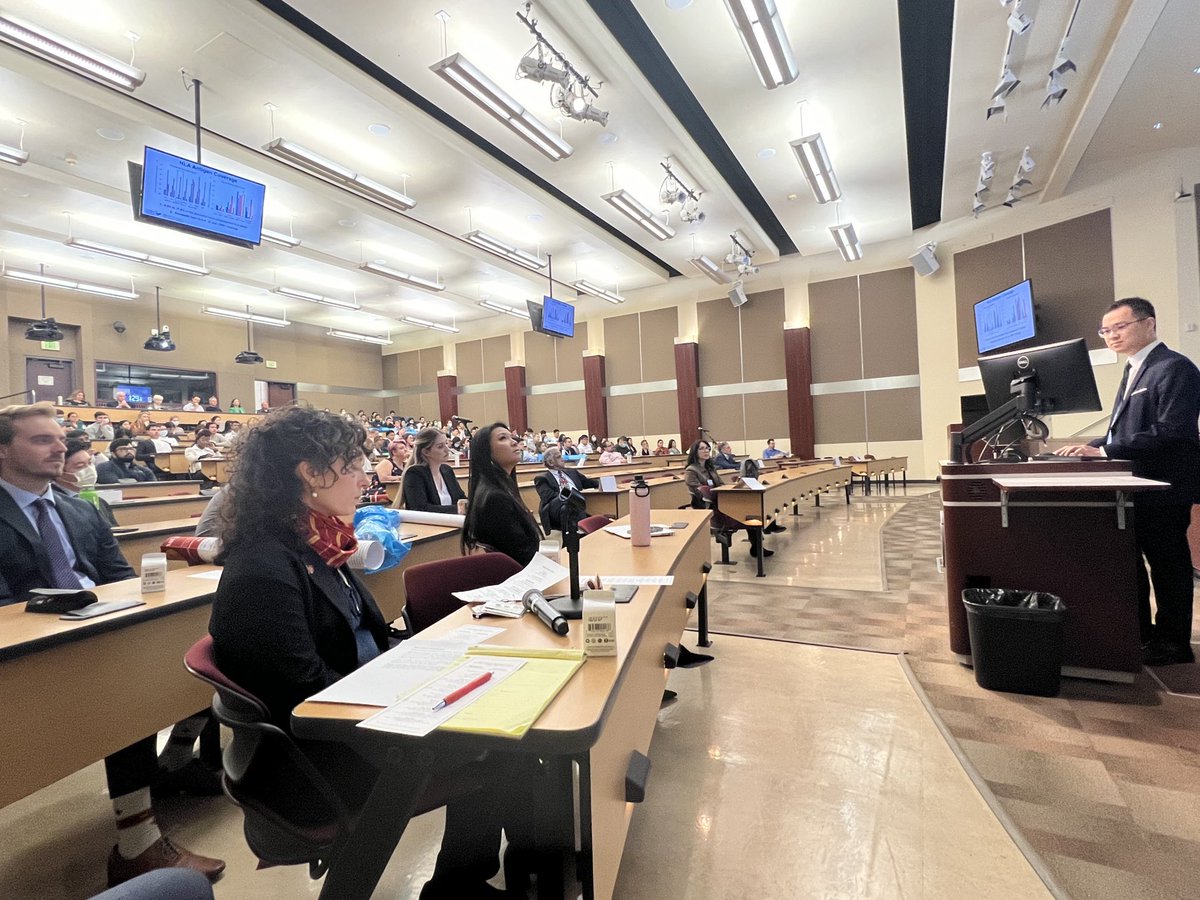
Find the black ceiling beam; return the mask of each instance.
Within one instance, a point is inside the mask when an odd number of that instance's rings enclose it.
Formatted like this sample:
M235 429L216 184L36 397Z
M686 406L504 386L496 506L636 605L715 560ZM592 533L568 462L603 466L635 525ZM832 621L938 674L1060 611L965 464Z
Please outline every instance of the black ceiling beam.
M796 254L798 249L769 205L635 8L630 0L588 0L589 5L632 60L754 219L759 227L777 247L781 256Z
M681 275L676 269L579 203L523 164L409 87L389 72L282 0L256 0L260 5L322 45L335 54L501 163L514 173L537 187L608 234L667 272L669 276Z
M912 228L916 230L941 220L942 185L945 165L949 83L955 0L897 0L898 8Z

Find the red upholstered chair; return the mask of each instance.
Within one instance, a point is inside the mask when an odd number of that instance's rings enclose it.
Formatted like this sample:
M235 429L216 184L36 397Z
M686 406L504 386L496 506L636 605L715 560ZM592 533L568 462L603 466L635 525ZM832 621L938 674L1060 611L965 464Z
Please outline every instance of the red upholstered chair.
M405 615L413 633L417 633L463 606L462 602L452 595L452 591L463 591L498 584L523 568L507 554L495 552L470 555L416 565L405 569L402 574L406 597Z
M590 534L605 527L613 521L611 517L604 515L598 515L585 518L578 523L578 527L580 532L585 535Z

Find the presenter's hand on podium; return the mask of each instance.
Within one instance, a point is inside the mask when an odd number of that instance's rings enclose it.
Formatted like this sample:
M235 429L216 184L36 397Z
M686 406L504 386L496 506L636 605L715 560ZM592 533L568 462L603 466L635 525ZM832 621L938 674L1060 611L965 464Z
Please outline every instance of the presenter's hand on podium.
M1062 447L1055 450L1054 454L1060 456L1093 457L1100 457L1103 455L1100 449L1086 444L1084 445L1074 445Z

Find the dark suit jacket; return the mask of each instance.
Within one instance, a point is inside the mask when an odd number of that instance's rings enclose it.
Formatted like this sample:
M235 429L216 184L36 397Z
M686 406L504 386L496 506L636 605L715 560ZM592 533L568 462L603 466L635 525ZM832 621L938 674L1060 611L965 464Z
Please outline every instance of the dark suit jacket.
M50 565L37 529L31 524L6 489L0 488L0 605L19 601L28 590L51 586ZM78 560L79 569L97 584L104 584L135 577L135 573L125 560L109 527L91 504L56 491L55 504Z
M1200 370L1185 356L1159 344L1147 357L1127 388L1124 400L1118 407L1111 423L1111 441L1101 438L1092 442L1092 446L1103 446L1108 457L1131 460L1134 475L1169 482L1172 486L1170 490L1158 492L1137 492L1134 500L1140 505L1188 505L1200 501L1200 440L1196 422L1200 414Z
M97 484L117 484L121 478L133 478L139 481L157 481L155 473L146 467L131 463L125 466L120 466L113 458L97 465Z
M441 474L452 500L450 505L442 505L430 469L425 465L412 465L405 469L402 486L405 508L416 511L451 513L457 513L457 501L466 497L459 485L451 467L445 464L440 467Z
M215 660L222 672L266 703L276 724L290 733L290 714L293 707L358 667L358 653L352 625L352 608L339 575L312 549L280 535L266 535L252 547L237 548L224 559L222 575L214 599L209 627L214 643ZM359 593L363 618L381 651L389 647L388 627L370 593L347 567L342 570Z
M563 503L559 496L560 486L556 477L548 471L535 476L534 486L539 497L539 515L543 529L547 532L560 527ZM562 471L578 490L598 488L599 483L575 469L565 468ZM579 518L587 516L585 511Z

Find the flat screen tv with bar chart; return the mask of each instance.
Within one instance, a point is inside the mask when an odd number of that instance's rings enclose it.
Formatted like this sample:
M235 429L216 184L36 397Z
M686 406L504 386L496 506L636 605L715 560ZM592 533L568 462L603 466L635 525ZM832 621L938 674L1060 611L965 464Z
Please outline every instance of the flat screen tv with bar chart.
M263 184L146 146L142 166L130 162L130 183L135 216L138 220L245 247L256 247L261 241L265 188Z
M544 296L541 304L527 299L527 305L530 315L531 325L535 331L554 337L573 337L575 309L570 305L549 296Z
M975 304L974 309L978 349L980 355L1036 337L1036 320L1031 285L1028 279Z

